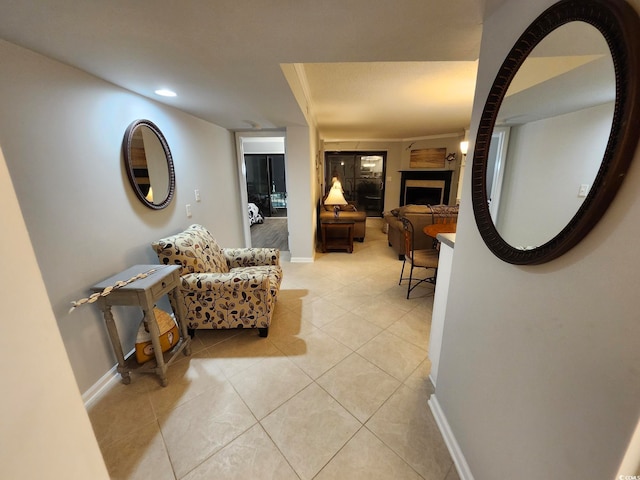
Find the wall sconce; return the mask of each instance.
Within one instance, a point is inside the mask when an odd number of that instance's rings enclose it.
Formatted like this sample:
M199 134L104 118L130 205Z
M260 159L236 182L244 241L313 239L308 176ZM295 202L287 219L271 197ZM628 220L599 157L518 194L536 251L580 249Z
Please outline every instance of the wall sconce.
M460 142L460 150L462 154L466 156L466 155L468 151L469 142L465 140Z

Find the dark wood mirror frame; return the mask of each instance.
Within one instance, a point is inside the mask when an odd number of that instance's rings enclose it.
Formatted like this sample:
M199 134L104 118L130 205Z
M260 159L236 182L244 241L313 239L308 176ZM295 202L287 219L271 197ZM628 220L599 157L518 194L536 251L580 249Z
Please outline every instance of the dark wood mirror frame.
M126 129L123 141L123 153L125 165L128 177L132 187L136 195L143 204L152 209L159 210L167 207L170 203L173 197L175 190L175 175L174 166L171 153L167 142L164 136L158 127L151 121L142 119L132 122ZM162 198L159 202L150 201L142 190L140 185L136 177L132 152L133 148L133 141L136 131L142 127L146 127L150 129L158 139L164 152L168 173L168 187L166 197Z
M640 34L640 19L635 9L623 0L564 0L548 8L523 33L510 51L498 72L488 96L480 119L474 151L472 171L472 200L475 219L480 233L488 248L503 261L519 265L545 263L563 254L576 245L598 222L614 198L625 176L635 152L640 134ZM565 227L553 238L543 245L527 250L518 249L506 242L499 234L490 215L486 185L487 163L491 138L499 109L510 84L522 64L537 44L556 28L573 21L583 21L597 28L606 40L612 55L615 72L616 96L612 126L603 159L593 184L581 207Z

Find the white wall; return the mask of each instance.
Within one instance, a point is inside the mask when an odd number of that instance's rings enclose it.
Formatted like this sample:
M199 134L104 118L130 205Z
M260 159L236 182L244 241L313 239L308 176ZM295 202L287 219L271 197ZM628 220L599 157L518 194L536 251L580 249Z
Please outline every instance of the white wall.
M244 154L285 154L285 145L284 132L273 131L269 132L252 131L250 132L240 132L239 135L241 135L243 139L243 148Z
M491 254L477 232L470 199L470 176L465 176L437 384L436 397L476 480L517 479L613 479L640 415L640 350L638 346L640 327L637 303L640 263L635 247L640 234L640 157L638 153L613 204L593 231L577 246L560 258L541 266L519 267L502 262ZM485 22L471 132L471 145L475 139L480 113L494 77L510 47L530 22L554 1L509 0ZM631 0L631 4L640 10L640 0Z
M3 156L0 150L0 229L4 234L6 254L3 259L3 274L0 278L0 301L2 305L2 334L0 338L0 359L5 367L3 373L3 392L0 396L0 409L2 416L0 423L0 460L3 478L32 480L48 478L85 479L109 479L108 475L72 372L48 298Z
M157 263L157 258L149 245L152 240L177 232L193 223L200 223L208 227L223 246L243 245L238 176L233 136L229 131L122 89L77 70L0 40L0 64L12 66L0 77L0 140L55 316L80 390L84 392L116 364L101 315L95 305L85 306L68 315L71 301L88 295L91 285L133 264ZM157 124L167 139L174 159L177 185L175 199L166 210L154 211L144 206L133 193L123 166L121 144L126 128L133 120L145 118ZM116 309L125 350L132 348L140 314L137 309ZM191 204L193 217L186 218L185 204ZM200 189L202 201L195 203L194 191ZM13 255L12 240L7 240L6 250ZM3 268L3 277L11 278L13 272ZM28 336L30 325L25 323L23 332Z
M292 262L309 262L313 261L315 254L316 212L316 190L313 186L316 182L316 172L315 163L317 148L314 128L301 127L288 127L286 131L287 176L286 180L288 196L290 200L288 204L289 245Z
M496 225L502 237L514 246L541 246L559 233L579 209L585 198L578 195L580 185L585 184L590 187L596 176L607 145L615 104L609 103L511 128L507 156L504 167L504 179Z

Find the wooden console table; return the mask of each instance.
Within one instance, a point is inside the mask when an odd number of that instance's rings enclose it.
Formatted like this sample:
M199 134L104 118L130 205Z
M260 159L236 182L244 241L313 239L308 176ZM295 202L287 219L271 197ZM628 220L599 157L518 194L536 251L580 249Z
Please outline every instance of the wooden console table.
M138 279L124 286L114 289L106 296L98 298L97 304L102 311L113 348L118 361L117 371L121 374L124 385L130 383L130 372L134 370L144 373L154 373L158 375L162 386L167 386L166 370L180 352L190 356L190 339L184 320L184 312L174 312L180 332L181 338L177 345L167 352L162 352L159 339L160 335L158 324L153 309L158 300L165 294L171 294L174 299L174 304L178 306L178 310L182 310L183 298L179 288L180 280L180 266L150 265L136 265L91 287L93 292L101 292L106 288L114 285L120 281L124 282L140 274L156 269L145 278ZM141 308L144 314L143 320L149 332L154 350L155 360L151 360L141 365L137 363L134 354L125 359L120 339L111 309L112 305L129 306L137 306Z
M355 221L347 218L343 219L339 217L334 217L330 218L325 218L321 219L322 252L325 253L329 249L345 249L349 253L353 253L353 237Z

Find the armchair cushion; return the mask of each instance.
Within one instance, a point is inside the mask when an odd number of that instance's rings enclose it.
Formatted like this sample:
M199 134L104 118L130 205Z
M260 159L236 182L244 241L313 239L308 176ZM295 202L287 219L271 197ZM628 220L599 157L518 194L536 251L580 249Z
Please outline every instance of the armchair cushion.
M236 272L226 273L200 273L188 274L182 277L181 283L188 319L188 328L211 328L215 329L234 328L268 328L270 324L272 303L269 275L266 273Z
M181 233L158 240L152 244L161 263L168 265L178 265L182 266L181 275L188 273L221 272L228 272L229 268L221 249L209 231L203 226L194 224Z
M279 265L280 250L273 248L223 248L221 251L227 265L231 268L264 265Z
M398 217L400 218L404 217L409 214L426 214L430 215L433 211L429 205L422 205L410 204L402 206L398 210Z

